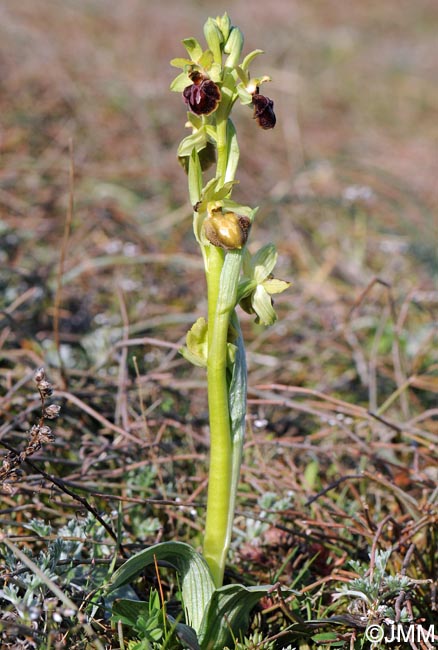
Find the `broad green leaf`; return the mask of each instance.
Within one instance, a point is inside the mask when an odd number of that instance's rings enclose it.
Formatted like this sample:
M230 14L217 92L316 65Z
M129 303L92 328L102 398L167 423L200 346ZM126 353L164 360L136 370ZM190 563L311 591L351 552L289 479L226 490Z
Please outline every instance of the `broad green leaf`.
M209 569L203 557L187 544L180 542L163 542L139 552L126 561L113 575L108 585L108 591L112 591L130 582L143 572L144 568L154 562L156 557L157 562L166 561L176 569L181 578L182 596L188 624L198 632L200 628L204 613L214 590L214 583Z
M184 648L186 648L189 650L200 650L200 645L199 645L196 633L193 628L189 626L182 623L177 622L171 615L167 614L167 618L172 624L178 637L184 644Z
M269 586L246 587L234 584L222 587L214 591L209 604L206 610L198 636L202 650L217 650L231 644L234 648L233 638L239 638L241 633L246 632L249 622L249 614L258 601L269 591Z
M191 37L183 40L182 42L188 53L192 61L197 62L202 57L203 51L201 46L196 38Z
M114 624L120 621L125 625L133 628L137 620L140 615L148 615L149 611L149 605L147 602L143 601L128 599L116 599L113 604L111 620Z

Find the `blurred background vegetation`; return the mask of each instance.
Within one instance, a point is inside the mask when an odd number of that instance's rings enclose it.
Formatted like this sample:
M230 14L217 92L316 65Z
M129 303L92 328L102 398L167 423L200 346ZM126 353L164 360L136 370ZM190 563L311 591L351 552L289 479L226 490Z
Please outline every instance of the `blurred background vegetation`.
M234 116L241 148L240 183L233 194L237 201L261 207L252 231L252 248L273 240L279 251L278 275L294 285L275 302L280 320L267 331L242 316L248 347L250 405L233 568L258 582L278 578L289 585L302 568L297 589L328 582L349 577L348 559L365 560L379 524L389 515L393 524L379 531L379 545L394 549L394 571L402 567L407 544L416 544L411 574L436 580L437 544L431 545L435 501L438 419L438 216L438 85L438 7L435 0L341 1L237 0L224 5L208 1L24 0L0 3L0 439L20 451L41 408L31 377L43 365L56 388L55 400L62 408L55 439L34 456L34 462L88 498L115 525L119 497L125 542L143 545L172 538L199 544L205 498L208 436L204 372L189 366L178 353L189 325L207 310L202 265L192 233L185 175L176 158L176 147L185 133L185 108L181 98L167 89L175 73L168 60L183 55L182 38L199 35L206 18L227 12L246 35L245 51L260 47L267 53L254 63L253 73L269 71L273 81L265 91L274 100L278 126L269 134L258 129L249 110L238 106ZM72 516L82 517L83 507L32 469L23 465L23 477L3 496L2 529L36 555ZM35 518L51 522L52 531L31 538L26 527ZM83 557L93 557L94 534L87 529ZM430 555L421 563L417 556L428 547ZM433 609L425 586L422 600ZM424 529L413 524L426 516Z

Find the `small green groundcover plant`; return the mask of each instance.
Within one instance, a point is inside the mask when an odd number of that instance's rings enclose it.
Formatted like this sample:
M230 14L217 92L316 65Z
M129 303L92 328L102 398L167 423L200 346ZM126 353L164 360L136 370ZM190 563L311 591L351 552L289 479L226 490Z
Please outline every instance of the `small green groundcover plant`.
M242 58L243 36L239 28L231 25L228 14L215 18L209 18L204 25L206 49L193 37L183 40L188 57L175 59L170 63L183 71L172 81L171 90L180 93L187 108L187 125L192 131L179 145L178 157L187 174L190 201L193 207L193 229L203 257L208 295L208 317L198 319L188 333L182 354L195 365L205 367L207 372L210 433L209 485L203 551L202 555L186 544L175 541L158 544L133 556L114 573L108 589L113 591L126 585L142 572L145 566L156 561L169 564L175 568L179 576L186 623L174 622L174 629L187 648L224 648L240 637L248 622L249 612L270 587L265 586L247 587L236 584L223 586L223 576L231 535L244 436L247 392L245 350L236 309L239 305L264 325L271 325L276 319L270 295L284 291L289 284L272 276L277 257L276 248L270 243L251 255L246 244L258 208L236 203L232 198L239 158L237 135L230 114L236 102L251 110L255 123L265 130L273 129L276 121L272 100L259 92L263 83L270 80L267 76L251 77L249 70L251 63L263 51L255 50ZM113 620L133 626L148 645L147 635L161 632L155 627L146 630L140 620L151 621L150 603L120 599L113 605ZM209 181L204 181L204 172L211 168ZM165 647L157 637L157 647Z

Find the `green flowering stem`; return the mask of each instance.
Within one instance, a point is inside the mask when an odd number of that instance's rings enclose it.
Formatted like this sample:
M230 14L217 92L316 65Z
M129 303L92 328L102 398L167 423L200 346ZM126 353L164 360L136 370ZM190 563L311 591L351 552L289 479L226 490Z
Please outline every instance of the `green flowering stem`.
M241 268L241 251L237 250L228 251L224 262L222 249L211 247L209 257L209 266L207 275L208 287L209 316L208 321L208 349L207 372L210 431L210 460L206 523L204 541L204 555L211 570L216 587L222 585L226 556L230 542L235 497L231 490L233 471L233 443L229 407L229 386L227 380L227 343L230 320L234 313L237 296L237 289Z
M230 543L244 437L247 392L245 352L241 330L235 309L241 299L245 300L248 310L261 318L262 322L276 320L269 294L281 291L269 278L270 270L253 268L247 258L251 257L245 246L256 209L241 205L231 199L239 157L239 149L235 128L229 116L236 100L252 108L256 123L263 129L272 129L276 123L272 100L260 94L259 86L270 77L250 78L248 65L261 51L256 49L241 61L243 33L231 24L228 15L215 18L209 18L203 27L208 49L204 51L198 41L193 38L183 40L189 59L174 59L171 64L183 71L172 81L171 90L181 93L188 110L189 125L193 133L183 139L178 149L179 159L188 174L189 196L194 209L194 233L203 254L208 292L208 323L202 318L198 319L187 335L187 345L182 351L185 357L197 366L207 367L208 398L211 442L204 553L216 587L222 586L226 556ZM204 185L202 173L213 163L212 148L216 148L217 163L215 176ZM244 259L249 275L239 283Z

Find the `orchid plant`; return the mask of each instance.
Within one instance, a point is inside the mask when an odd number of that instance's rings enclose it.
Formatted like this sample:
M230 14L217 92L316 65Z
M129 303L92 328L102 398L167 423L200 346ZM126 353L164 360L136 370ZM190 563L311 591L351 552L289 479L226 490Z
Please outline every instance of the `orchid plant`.
M241 30L231 24L228 14L219 17L208 19L204 27L206 49L193 37L182 41L188 57L172 59L171 64L182 70L171 84L171 90L180 93L188 111L186 125L191 131L178 146L178 159L187 173L190 202L193 207L193 229L203 257L208 295L208 318L199 318L188 332L182 354L195 365L205 367L207 372L210 437L209 481L203 555L199 555L187 545L174 542L159 544L134 556L113 575L112 590L129 581L152 557L173 562L182 575L182 590L189 621L206 648L211 634L208 621L216 620L218 603L222 603L227 621L225 635L236 630L266 587L245 589L239 585L222 586L227 553L230 543L245 430L247 382L244 343L236 309L239 305L264 325L271 325L276 319L271 296L287 289L288 283L272 276L278 253L273 244L266 245L252 255L246 247L257 209L232 200L239 158L237 135L230 114L237 101L251 110L256 123L264 130L272 129L276 122L272 100L259 92L262 84L270 80L269 76L251 77L249 67L262 50L253 50L242 59L243 37ZM215 165L215 171L206 182L203 173Z
M244 435L246 404L246 372L244 347L236 309L239 304L247 311L256 314L257 320L266 325L272 324L276 318L270 295L283 291L289 284L271 277L277 254L273 245L265 246L251 257L246 245L257 209L237 203L231 197L235 185L239 154L236 132L230 114L236 101L252 108L255 121L265 130L274 128L276 121L272 100L260 93L260 87L269 77L250 77L249 66L262 50L254 50L241 61L243 38L241 30L232 26L226 13L221 18L207 20L204 30L208 48L204 51L196 39L190 38L183 41L189 57L174 59L171 64L183 70L171 84L172 91L181 92L189 111L187 125L192 131L180 144L178 154L188 174L189 196L194 209L193 228L203 256L208 290L208 321L199 318L188 334L184 355L192 362L207 368L211 449L204 554L217 586L222 584L226 555L230 541ZM216 162L216 173L207 183L203 184L203 171Z

